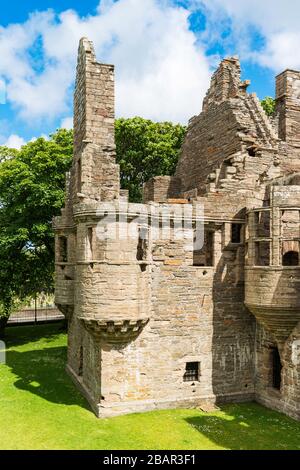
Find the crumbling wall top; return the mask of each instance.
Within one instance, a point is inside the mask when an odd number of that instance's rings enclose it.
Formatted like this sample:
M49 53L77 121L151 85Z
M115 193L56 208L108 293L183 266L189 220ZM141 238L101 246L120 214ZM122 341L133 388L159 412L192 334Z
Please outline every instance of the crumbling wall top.
M89 38L83 37L80 39L79 46L78 55L81 56L85 56L87 60L91 60L96 62L96 57L93 42L88 39Z
M250 82L249 80L242 82L240 78L241 74L241 69L239 60L236 56L226 58L222 61L212 77L210 87L203 101L203 109L205 112L211 103L219 104L227 99L236 97L245 91Z
M74 139L75 153L82 151L82 145L88 142L98 145L105 146L114 147L114 120L115 116L114 109L114 66L97 62L95 53L93 43L86 38L82 38L79 44L77 68L75 92L74 97Z

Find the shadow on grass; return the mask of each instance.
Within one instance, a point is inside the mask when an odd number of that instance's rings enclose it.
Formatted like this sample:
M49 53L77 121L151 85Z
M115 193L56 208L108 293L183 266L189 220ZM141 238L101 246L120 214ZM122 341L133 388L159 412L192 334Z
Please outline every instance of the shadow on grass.
M300 430L300 425L295 421L275 411L269 410L255 403L243 404L243 409L240 405L225 406L219 416L213 415L191 417L185 420L195 429L222 448L233 450L282 450L289 449L294 450L299 448L298 438Z
M87 409L88 407L84 399L75 388L71 380L67 375L65 371L66 355L66 346L61 347L47 348L20 352L13 350L8 350L6 358L6 364L17 377L14 386L18 389L30 392L48 401L59 404L68 405L77 405Z
M8 348L22 346L22 345L43 340L43 343L47 344L53 341L57 335L61 334L66 333L64 325L61 321L57 323L47 324L42 324L26 326L10 326L6 328L6 332L4 340Z

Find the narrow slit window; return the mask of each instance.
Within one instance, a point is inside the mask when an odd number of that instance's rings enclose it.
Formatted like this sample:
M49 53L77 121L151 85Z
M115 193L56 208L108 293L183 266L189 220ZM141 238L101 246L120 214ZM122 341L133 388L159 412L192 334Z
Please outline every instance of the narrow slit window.
M82 170L81 159L79 159L77 163L77 189L79 193L81 192L82 180Z
M67 262L68 260L68 242L67 237L61 236L58 241L59 241L59 262Z
M138 240L137 247L136 257L137 261L145 261L147 258L147 243L146 236L145 232L143 230L139 230Z
M187 362L186 365L185 372L183 378L184 382L190 382L199 381L200 372L199 367L199 362Z
M83 346L80 347L79 356L79 366L78 375L81 376L83 375Z
M87 239L88 249L88 259L91 260L93 259L93 227L88 227Z
M280 390L281 384L281 374L282 366L279 353L278 348L273 348L271 353L272 359L272 385L274 389Z
M234 243L241 243L241 234L242 224L237 223L233 223L231 226L231 242Z

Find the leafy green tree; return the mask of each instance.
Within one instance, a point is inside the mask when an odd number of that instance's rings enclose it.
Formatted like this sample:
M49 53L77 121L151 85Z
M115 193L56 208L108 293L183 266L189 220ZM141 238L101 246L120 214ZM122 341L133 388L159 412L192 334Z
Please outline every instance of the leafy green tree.
M265 97L262 101L261 99L261 104L264 110L268 116L272 116L274 114L275 110L275 102L274 98L270 97Z
M142 191L143 183L149 180L151 177L161 175L171 175L174 173L178 159L179 153L186 130L185 127L179 124L175 125L169 122L158 123L138 117L130 119L118 119L115 126L116 136L116 143L117 161L120 165L121 183L121 188L129 190L130 200L134 202L140 202L142 198Z
M12 158L17 155L19 154L18 150L9 148L8 147L0 146L0 163L4 161Z
M65 175L70 166L73 149L73 131L61 130L51 136L49 141L42 138L23 146L21 150L12 152L4 147L0 148L0 292L0 334L2 334L9 316L17 299L22 299L42 290L50 292L53 288L54 256L54 249L52 225L52 217L59 214L64 201Z

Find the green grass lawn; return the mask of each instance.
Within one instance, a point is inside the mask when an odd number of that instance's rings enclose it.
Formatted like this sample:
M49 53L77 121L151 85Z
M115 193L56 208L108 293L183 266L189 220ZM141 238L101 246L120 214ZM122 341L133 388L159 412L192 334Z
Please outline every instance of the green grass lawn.
M254 403L224 406L221 411L206 414L196 409L188 410L170 410L128 415L109 419L97 419L89 409L85 401L77 391L64 371L66 356L66 335L60 331L60 324L36 326L7 328L7 365L0 364L0 449L201 449L300 449L300 423L281 414L264 408Z

